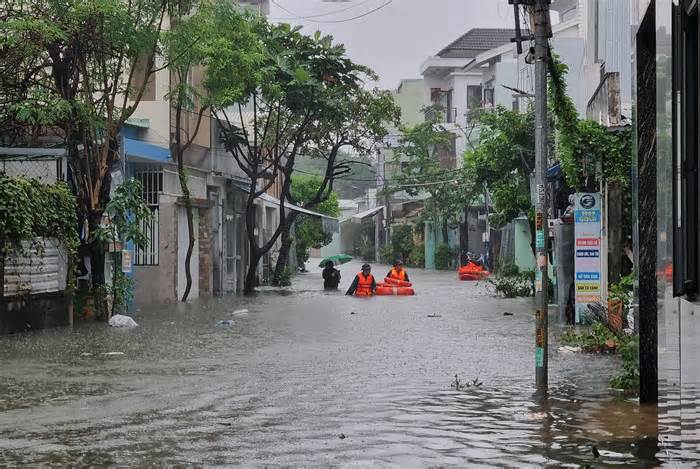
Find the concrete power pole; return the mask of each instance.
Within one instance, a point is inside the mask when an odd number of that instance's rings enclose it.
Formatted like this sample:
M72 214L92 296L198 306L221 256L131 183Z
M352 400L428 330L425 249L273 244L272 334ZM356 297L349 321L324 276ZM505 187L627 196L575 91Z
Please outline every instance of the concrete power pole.
M534 0L530 5L531 28L534 34L535 84L535 137L536 167L535 171L536 195L535 217L536 243L536 290L535 294L536 344L535 352L536 372L536 385L538 393L546 394L548 386L548 257L547 253L548 233L548 196L545 185L548 162L547 78L548 40L551 34L549 0Z

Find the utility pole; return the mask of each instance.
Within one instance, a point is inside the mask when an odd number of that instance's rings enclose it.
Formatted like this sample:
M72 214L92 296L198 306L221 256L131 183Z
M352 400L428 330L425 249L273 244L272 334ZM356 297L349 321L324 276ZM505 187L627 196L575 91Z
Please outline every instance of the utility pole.
M535 310L536 327L535 342L536 393L543 395L547 393L548 385L548 255L547 245L549 241L548 229L549 207L548 193L546 189L546 173L548 165L548 133L547 98L548 40L552 35L551 30L549 0L508 0L514 7L516 37L510 40L515 42L518 54L522 53L522 41L534 42L534 47L530 47L526 62L535 64L535 83L534 87L535 109L535 175L536 191L535 214L536 250ZM530 19L530 37L522 36L520 25L520 5L527 8Z
M538 393L546 394L548 387L548 265L547 244L549 239L548 232L548 194L545 187L548 162L547 78L548 40L551 35L549 0L534 0L530 5L531 28L534 32L535 86L535 162L536 202L535 207L536 255L535 308L536 330L535 358L536 366L536 385Z

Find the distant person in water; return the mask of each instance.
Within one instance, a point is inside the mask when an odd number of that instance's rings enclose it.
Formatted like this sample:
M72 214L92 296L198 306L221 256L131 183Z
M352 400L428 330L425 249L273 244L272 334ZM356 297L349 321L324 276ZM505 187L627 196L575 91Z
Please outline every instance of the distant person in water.
M325 266L322 275L324 282L324 290L337 290L338 288L341 277L340 270L335 269L333 261L328 261Z
M369 264L364 264L361 271L355 277L351 285L345 295L367 296L371 296L375 294L376 290L376 282L371 272L371 268Z
M409 282L410 282L409 278L407 273L403 267L403 262L400 260L396 260L394 263L392 268L386 276L388 278Z

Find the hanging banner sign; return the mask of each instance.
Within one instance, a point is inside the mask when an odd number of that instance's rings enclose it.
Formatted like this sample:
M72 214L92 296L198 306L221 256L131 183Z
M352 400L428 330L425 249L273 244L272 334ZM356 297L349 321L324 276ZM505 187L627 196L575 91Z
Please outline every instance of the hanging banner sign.
M601 264L600 260L601 254L600 250L601 242L601 204L600 193L575 193L574 217L575 221L575 290L576 302L575 317L576 323L580 323L582 316L588 312L587 304L601 301Z

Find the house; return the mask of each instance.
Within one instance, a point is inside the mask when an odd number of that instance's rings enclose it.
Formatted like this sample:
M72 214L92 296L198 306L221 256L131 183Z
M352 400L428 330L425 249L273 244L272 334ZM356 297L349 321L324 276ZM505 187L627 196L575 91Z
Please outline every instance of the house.
M632 33L632 95L635 112L636 162L634 186L636 241L637 291L640 344L640 401L657 403L661 450L668 460L697 462L700 437L697 418L700 407L700 339L700 308L697 301L700 285L700 251L698 230L699 184L697 169L700 163L697 128L700 111L698 96L698 75L699 13L696 1L636 0L631 3Z

